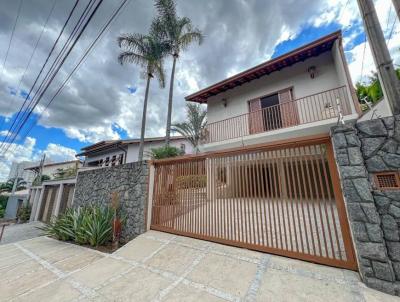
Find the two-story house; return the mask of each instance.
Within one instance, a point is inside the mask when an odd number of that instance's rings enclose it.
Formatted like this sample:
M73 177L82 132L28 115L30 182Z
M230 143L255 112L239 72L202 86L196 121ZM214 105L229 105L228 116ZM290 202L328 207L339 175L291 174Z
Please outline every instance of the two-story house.
M311 43L237 74L192 94L186 97L187 101L202 103L207 105L208 122L202 147L203 151L210 151L273 141L307 136L329 132L330 127L338 123L339 111L343 116L345 121L355 121L360 113L359 103L355 94L343 51L341 33L335 32Z
M349 73L343 50L341 32L334 32L311 43L249 69L187 96L186 101L207 104L207 123L201 147L203 153L185 157L153 161L154 189L151 196L153 209L151 220L151 229L218 242L344 268L357 269L337 170L330 137L331 128L339 123L356 121L361 113Z

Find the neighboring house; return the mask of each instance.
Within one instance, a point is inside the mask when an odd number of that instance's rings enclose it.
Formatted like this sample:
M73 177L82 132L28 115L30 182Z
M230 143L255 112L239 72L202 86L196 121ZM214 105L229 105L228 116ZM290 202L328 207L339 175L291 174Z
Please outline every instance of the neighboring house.
M53 163L45 163L42 168L41 174L46 175L50 177L50 179L63 178L61 174L60 176L60 170L64 171L68 170L69 171L75 170L75 171L82 166L82 163L78 160L74 160L70 161L61 162ZM41 168L40 164L37 164L26 167L25 170L33 172L36 177L39 173ZM65 176L69 178L72 176Z
M66 208L71 206L75 187L77 170L83 165L79 160L72 160L74 161L69 161L54 163L45 163L42 168L41 175L46 175L50 177L50 180L34 182L32 186L29 189L29 203L32 208L31 216L30 220L38 220L46 222L50 221L51 217L56 216L64 212ZM41 169L40 164L26 168L39 175Z
M82 152L76 156L85 156L84 167L101 167L112 166L132 162L136 162L138 158L139 145L140 141L139 139L130 139L126 140L116 140L104 141L82 148ZM144 159L150 159L149 153L151 149L161 147L165 145L165 138L161 137L145 138ZM178 148L185 152L185 154L189 154L193 153L193 149L190 143L182 136L177 136L175 137L171 137L170 145Z
M356 94L353 88L342 46L342 39L341 32L335 32L306 45L235 75L201 90L186 97L187 101L207 104L207 125L202 150L209 151L299 137L328 133L331 126L337 124L340 109L345 121L355 121L361 112Z
M18 162L13 162L11 166L9 174L8 179L11 179L19 177L24 179L29 187L30 184L31 185L35 177L36 176L34 171L30 170L26 170L26 168L30 167L37 164L37 163L34 162L24 161L22 162L16 163Z

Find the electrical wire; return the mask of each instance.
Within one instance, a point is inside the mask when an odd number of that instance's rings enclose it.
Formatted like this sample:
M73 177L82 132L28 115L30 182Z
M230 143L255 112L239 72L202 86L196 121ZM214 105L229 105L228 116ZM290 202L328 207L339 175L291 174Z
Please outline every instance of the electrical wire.
M16 91L17 95L20 90L21 85L27 71L30 66L30 65L35 54L40 41L42 36L44 32L47 27L48 22L54 10L57 0L54 0L52 6L42 27L42 30L36 42L33 50L27 64L23 73L18 83ZM0 126L0 130L4 126L5 120L4 118ZM9 102L8 108L8 112L11 108L11 102Z
M90 22L103 1L104 0L100 0L96 5L89 17L85 22L81 30L71 46L50 79L45 88L40 94L37 100L32 108L28 114L25 118L12 139L6 147L5 151L2 153L4 154L6 153L15 140L21 130L22 126L23 127L35 108L38 104L46 91L50 85L67 58L76 44L79 40L86 28Z
M37 122L33 121L27 132L22 136L22 140L27 136L36 124L40 119L45 111L47 110L54 100L62 91L74 73L80 68L81 64L85 61L92 50L103 37L104 32L108 29L111 23L120 15L122 8L131 0L123 0L118 8L114 12L111 16L109 20L104 24L102 29L98 33L96 38L86 50L83 56L82 56L77 64L69 74L57 91L53 96L48 103L41 112L40 112L36 121Z
M2 149L6 141L12 133L12 130L20 115L27 102L29 99L32 92L51 56L66 27L74 12L80 0L76 0L67 18L52 47L48 54L46 59L41 68L37 76L26 97L11 125L9 129L7 134L0 145L0 150Z
M20 0L18 8L16 17L13 25L11 34L9 44L8 42L8 47L6 53L3 63L2 67L3 71L4 71L8 57L11 46L15 31L16 27L17 24L19 19L22 6L23 2L23 0Z

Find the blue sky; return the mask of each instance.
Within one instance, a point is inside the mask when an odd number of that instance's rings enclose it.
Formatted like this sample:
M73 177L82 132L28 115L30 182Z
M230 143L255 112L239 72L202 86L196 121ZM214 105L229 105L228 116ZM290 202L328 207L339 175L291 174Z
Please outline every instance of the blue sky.
M238 72L272 58L276 57L337 30L343 29L345 53L353 80L358 82L363 69L363 79L375 69L368 45L364 47L365 37L358 13L356 0L304 0L299 6L307 6L307 10L289 9L285 1L255 1L251 3L229 0L229 10L223 1L206 0L207 6L193 0L177 0L178 12L191 18L194 24L203 30L206 37L204 45L189 48L178 60L174 102L173 121L182 121L185 115L183 97L228 76L233 71ZM31 119L36 124L28 134L19 139L0 165L0 180L6 178L11 161L37 160L44 152L54 159L70 159L84 146L106 139L121 139L139 136L145 83L140 68L133 66L121 66L115 61L119 50L115 42L117 36L125 32L145 32L153 15L151 1L138 0L141 4L128 6L80 69L37 123L38 113L44 108L42 103ZM22 81L21 74L32 51L32 46L38 37L49 7L49 0L39 0L39 4L34 7L26 0L22 12L24 23L17 24L10 54L5 65L0 70L0 138L1 142L36 75L69 8L69 2L58 2L32 63ZM153 80L148 111L147 136L163 136L166 116L165 104L168 87L162 90ZM386 36L390 35L392 24L395 24L391 40L387 42L397 63L399 53L392 51L400 46L399 23L393 23L396 17L389 0L375 0L377 12ZM0 32L0 45L7 45L10 38L10 31L15 15L15 5L10 1L2 11L4 25ZM91 40L93 33L82 38L71 58L65 65L49 91L54 90ZM101 10L89 30L93 31L102 23L114 4L110 2ZM167 79L170 72L170 61L165 62ZM0 50L0 63L5 56L5 50ZM194 13L209 8L206 14ZM49 99L49 93L44 98L44 105ZM16 91L20 80L22 89Z

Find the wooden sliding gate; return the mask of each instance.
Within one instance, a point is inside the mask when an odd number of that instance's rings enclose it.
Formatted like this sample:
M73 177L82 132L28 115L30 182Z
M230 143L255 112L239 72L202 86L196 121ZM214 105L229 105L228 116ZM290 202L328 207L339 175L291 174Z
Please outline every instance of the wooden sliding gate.
M311 142L291 143L214 153L177 159L160 160L155 162L151 228L157 230L281 255L333 266L357 270L356 263L339 182L329 138L321 138Z

